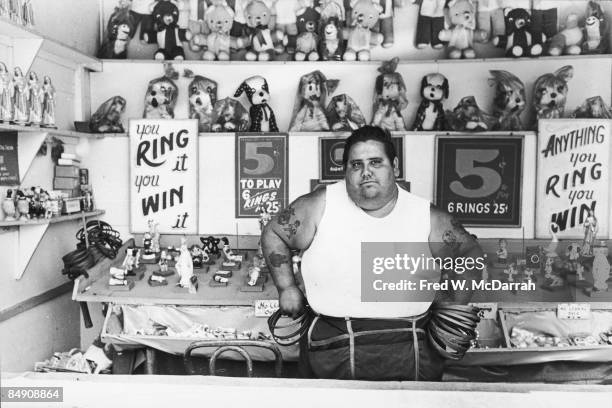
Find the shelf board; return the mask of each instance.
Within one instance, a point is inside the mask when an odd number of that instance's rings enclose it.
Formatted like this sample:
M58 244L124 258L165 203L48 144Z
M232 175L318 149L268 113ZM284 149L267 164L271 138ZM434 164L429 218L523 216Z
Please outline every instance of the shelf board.
M0 227L14 227L35 225L39 225L50 224L80 219L83 217L87 218L101 215L105 214L105 210L94 210L96 211L81 213L81 212L73 214L54 217L47 219L41 219L22 221L17 220L15 221L0 221Z
M20 25L12 21L5 17L0 17L0 35L15 39L37 39L42 40L41 50L58 57L72 64L82 65L87 69L98 72L102 70L102 62L96 58L85 54L79 51L74 48L62 43L48 38L31 28Z
M30 126L24 126L5 124L0 123L0 130L13 130L19 132L26 132L45 133L58 136L78 138L82 137L95 139L96 138L102 138L106 136L125 136L125 134L103 133L96 133L80 132L72 130L68 130L49 128Z

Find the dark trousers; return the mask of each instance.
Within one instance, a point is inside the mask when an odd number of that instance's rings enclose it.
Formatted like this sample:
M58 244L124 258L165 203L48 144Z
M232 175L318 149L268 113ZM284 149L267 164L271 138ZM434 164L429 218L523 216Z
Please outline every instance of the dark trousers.
M542 37L537 34L545 34L547 38L546 39L548 42L557 32L557 25L558 21L557 12L557 8L542 10L532 10L532 17L531 30L537 42L541 42L538 40Z
M417 22L416 35L415 44L429 44L433 46L437 44L442 44L439 38L439 34L444 28L444 17L430 17L419 15Z
M144 40L144 34L152 32L154 27L153 20L153 16L149 15L142 14L130 11L130 13L134 20L134 30L130 33L130 37L133 38L135 34L137 28L140 23L140 32L139 36L140 40Z

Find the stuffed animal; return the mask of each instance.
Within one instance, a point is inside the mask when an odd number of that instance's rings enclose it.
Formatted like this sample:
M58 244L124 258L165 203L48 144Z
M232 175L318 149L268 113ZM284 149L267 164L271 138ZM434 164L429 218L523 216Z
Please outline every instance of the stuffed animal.
M269 88L266 79L260 76L254 76L245 80L235 92L234 97L239 97L242 93L246 93L248 99L251 104L249 111L250 121L250 127L249 131L254 132L279 132L274 113L268 104L270 97Z
M315 61L319 60L318 47L318 26L320 15L315 9L310 7L300 10L300 15L297 15L297 19L298 35L296 41L295 61L303 61L306 59L310 61Z
M612 119L612 111L606 104L601 96L592 96L594 97L587 98L584 103L575 110L571 116L573 118L585 118L608 119Z
M115 7L114 11L111 15L107 26L105 38L96 56L103 59L127 59L127 48L130 39L133 35L135 24L134 18L132 16L128 7Z
M441 74L435 73L424 76L421 82L421 88L420 93L423 99L418 108L415 121L411 130L418 131L444 130L445 124L445 114L442 101L448 98L449 94L449 86L448 79Z
M551 39L558 33L558 15L557 8L553 7L551 9L550 5L556 3L549 0L532 0L531 5L532 34L534 39L534 43L537 43L541 38ZM511 7L517 7L528 8L528 5L514 5ZM515 3L517 0L505 0L503 1Z
M313 1L306 2L302 0L285 0L281 1L276 1L273 6L273 13L275 16L275 23L273 28L278 32L278 36L287 40L286 51L290 54L295 53L296 39L298 32L298 28L296 22L296 16L299 10L305 7L313 7Z
M380 8L379 20L377 24L378 30L383 36L382 47L387 48L391 47L394 43L394 28L393 24L394 12L394 7L399 8L403 6L403 0L374 0L374 3Z
M273 51L279 53L283 51L282 41L279 32L271 30L273 23L272 13L269 7L261 0L252 0L246 5L245 13L249 47L245 57L247 61L266 61L270 60Z
M249 113L239 101L231 98L226 98L218 101L214 106L212 121L212 132L246 132L249 128Z
M490 130L494 121L492 117L480 109L476 102L474 96L468 96L463 98L462 98L457 106L452 112L447 111L446 115L448 126L448 130L464 132L467 131L483 131Z
M333 93L338 84L338 80L328 80L323 73L319 71L315 71L301 77L298 89L298 95L294 110L293 116L289 130L292 131L321 131L330 129L324 110L328 93Z
M422 49L430 45L435 49L443 48L443 44L439 38L439 34L444 28L445 21L444 18L444 11L446 0L412 0L412 3L420 5L417 21L415 43L417 48Z
M578 55L581 53L584 34L582 29L578 26L578 16L572 13L567 16L565 28L552 37L548 51L549 55L554 56L558 56L563 54L570 55Z
M465 58L470 59L475 58L476 54L473 47L474 42L484 42L488 39L486 32L476 29L475 14L475 8L471 0L451 0L449 4L449 13L451 25L450 29L445 29L439 32L439 39L442 41L448 41L447 49L449 58L454 59Z
M506 49L506 56L516 58L526 56L533 57L541 55L543 50L542 45L545 39L541 38L536 42L531 32L531 17L526 9L518 8L514 9L506 9L505 14L506 20L507 34L503 37L498 36L493 38L493 44ZM500 40L504 37L504 41Z
M210 132L212 128L212 122L213 108L217 98L217 83L203 76L196 75L189 85L188 90L189 106L190 108L189 119L198 119L198 124L199 132Z
M504 2L499 0L477 0L477 28L486 33L487 38L492 39L499 36L505 36L506 32L506 23L504 13ZM508 8L515 8L520 6L509 3ZM530 7L528 3L526 7Z
M187 29L192 33L192 37L189 43L189 47L193 52L197 52L201 51L202 47L194 43L195 38L209 33L207 25L205 21L205 14L208 7L208 0L189 0L189 11L187 25ZM225 0L215 0L213 5L219 4L226 5L228 4ZM179 19L179 28L186 28L180 24L182 19ZM232 22L230 22L231 27Z
M493 70L489 71L493 78L489 78L489 84L495 86L495 95L493 103L493 116L497 119L492 130L507 131L520 131L524 129L520 116L524 110L526 102L525 89L523 82L514 75L509 72L501 70Z
M321 31L319 45L319 54L322 60L326 61L329 60L340 61L344 52L344 42L342 34L342 27L339 19L335 17L330 17L328 20L322 20L324 24L321 24Z
M125 110L126 104L126 100L120 96L114 96L105 101L92 116L89 122L89 130L95 133L124 133L125 131L121 121L121 116Z
M336 18L340 22L339 26L344 26L346 19L346 9L342 0L319 0L318 2L319 4L317 8L321 15L321 21L327 21L332 18Z
M174 118L174 110L178 95L178 89L175 83L169 78L165 76L153 80L149 82L145 98L145 103L144 118L170 119Z
M609 37L608 22L601 6L597 2L589 1L587 8L584 32L585 41L582 46L582 54L607 53L608 51Z
M130 37L133 38L139 25L140 27L140 33L139 37L142 42L146 43L148 42L145 38L145 34L154 31L154 22L152 14L152 11L158 0L132 0L124 5L130 8L130 14L134 22L134 28L130 33ZM129 4L131 1L131 7Z
M157 60L183 60L185 56L181 42L185 42L191 39L191 33L184 29L179 28L178 24L179 14L177 6L170 1L162 0L157 3L153 9L153 16L156 30L145 34L144 39L149 43L157 43L159 48L153 57Z
M380 7L378 7L370 0L351 0L351 20L348 35L347 49L344 54L344 60L350 61L359 60L370 60L370 50L372 46L376 46L381 44L383 40L383 35L379 33L372 31L379 19Z
M390 131L402 130L406 130L406 126L403 119L402 112L408 104L406 96L406 88L402 76L396 70L399 59L395 58L384 63L378 70L381 73L376 77L375 88L375 98L373 110L374 114L371 124Z
M333 96L326 110L326 114L330 127L332 131L352 131L357 129L366 125L366 119L357 105L350 96L344 94Z
M247 17L246 12L248 5L254 0L230 0L233 4L233 8L235 13L234 20L230 34L234 37L244 37L249 35L249 28L247 24ZM277 0L259 0L263 2L270 11L274 10L274 6ZM266 13L270 20L269 24L270 28L275 27L275 16L274 11L270 13ZM212 0L216 2L221 0Z
M227 5L218 4L212 6L207 9L204 17L208 30L209 34L195 34L192 40L192 49L201 48L205 48L202 58L203 60L212 61L217 59L221 61L228 61L230 58L230 48L241 48L244 41L240 38L232 38L230 35L234 14L233 10Z
M541 76L535 81L533 95L534 93L534 106L536 113L536 119L557 119L563 117L568 90L568 82L573 76L573 66L564 66L553 73L549 73ZM534 127L537 129L537 120Z

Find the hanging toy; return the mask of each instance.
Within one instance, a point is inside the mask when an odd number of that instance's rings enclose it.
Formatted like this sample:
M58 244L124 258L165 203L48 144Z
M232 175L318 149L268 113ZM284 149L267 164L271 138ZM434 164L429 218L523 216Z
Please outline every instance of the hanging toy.
M376 79L375 86L375 98L373 110L374 114L371 124L390 131L406 130L406 126L401 112L407 107L408 103L406 95L406 87L402 76L396 70L399 61L398 57L386 62L378 68L379 74Z

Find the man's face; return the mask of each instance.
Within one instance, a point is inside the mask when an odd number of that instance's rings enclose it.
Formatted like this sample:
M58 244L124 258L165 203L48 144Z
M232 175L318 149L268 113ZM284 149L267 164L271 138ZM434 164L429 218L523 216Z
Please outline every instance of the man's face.
M376 210L381 208L392 200L396 192L395 177L399 176L398 161L396 157L392 163L385 153L383 143L376 141L371 140L353 145L349 153L345 177L348 194L357 205L365 210Z

